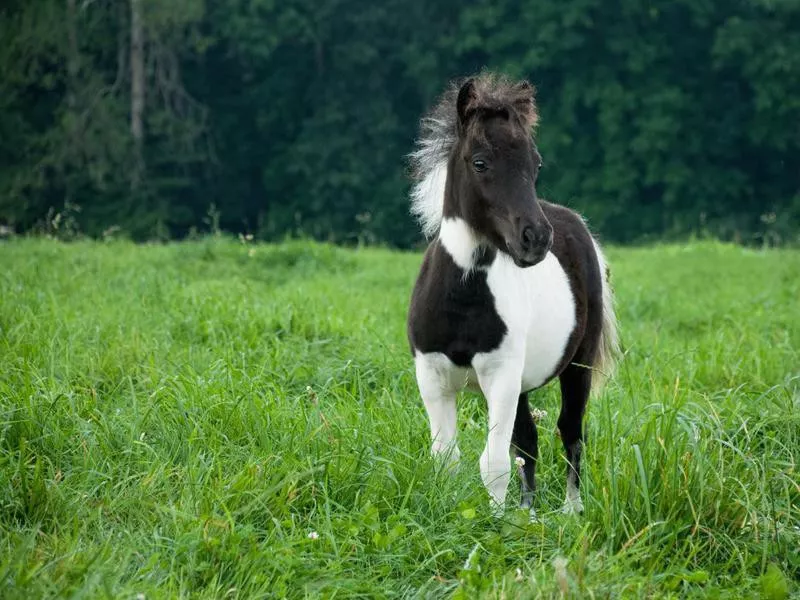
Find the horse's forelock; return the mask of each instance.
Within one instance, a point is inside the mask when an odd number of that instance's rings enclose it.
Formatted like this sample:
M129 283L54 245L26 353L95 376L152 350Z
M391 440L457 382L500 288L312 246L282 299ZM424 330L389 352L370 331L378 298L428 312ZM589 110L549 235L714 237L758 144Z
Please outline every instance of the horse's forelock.
M523 128L529 132L538 124L539 116L534 99L535 90L531 84L526 81L514 82L505 77L495 75L490 73L481 75L473 80L474 93L469 104L469 111L482 112L489 114L507 111L510 116L516 117Z

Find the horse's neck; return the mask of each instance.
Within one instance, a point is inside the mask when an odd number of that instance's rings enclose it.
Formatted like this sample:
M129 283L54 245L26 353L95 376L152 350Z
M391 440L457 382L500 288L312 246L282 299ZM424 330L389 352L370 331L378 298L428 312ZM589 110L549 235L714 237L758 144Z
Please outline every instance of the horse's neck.
M482 241L481 237L460 217L444 217L441 223L439 234L439 241L441 246L451 257L458 266L466 271L470 271L475 268L479 253L476 251L481 247Z

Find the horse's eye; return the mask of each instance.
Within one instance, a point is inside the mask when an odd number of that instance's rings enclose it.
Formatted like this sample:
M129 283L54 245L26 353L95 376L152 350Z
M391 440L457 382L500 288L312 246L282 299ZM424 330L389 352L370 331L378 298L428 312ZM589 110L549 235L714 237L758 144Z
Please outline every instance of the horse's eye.
M487 169L487 165L485 161L480 159L474 159L472 162L473 167L476 172L483 172Z

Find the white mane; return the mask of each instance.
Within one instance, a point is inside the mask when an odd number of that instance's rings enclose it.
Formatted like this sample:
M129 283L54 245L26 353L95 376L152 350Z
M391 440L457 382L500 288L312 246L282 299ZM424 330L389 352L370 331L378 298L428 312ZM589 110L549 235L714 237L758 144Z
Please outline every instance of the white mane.
M448 157L457 139L457 116L455 107L458 87L454 84L444 93L435 107L421 122L420 135L416 143L417 148L410 156L413 175L416 181L411 191L411 212L419 221L424 235L429 238L434 236L439 228L442 220Z
M415 184L411 191L411 212L419 221L423 234L428 238L434 237L442 221L445 187L447 175L447 165L445 161L434 166L423 179Z

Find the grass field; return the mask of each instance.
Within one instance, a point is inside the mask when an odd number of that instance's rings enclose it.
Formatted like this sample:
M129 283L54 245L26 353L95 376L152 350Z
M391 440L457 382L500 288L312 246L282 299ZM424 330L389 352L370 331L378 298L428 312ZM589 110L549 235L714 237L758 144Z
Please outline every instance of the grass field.
M458 411L463 465L454 475L441 470L428 456L429 435L405 337L405 309L421 255L373 249L349 250L302 242L265 247L214 238L181 244L138 246L123 242L63 244L37 238L0 243L0 597L173 598L341 597L652 598L782 598L800 594L800 251L752 251L715 243L609 250L626 355L615 379L588 406L583 517L561 516L565 467L559 440L554 435L559 400L553 385L531 397L549 415L540 423L539 522L531 524L511 506L503 519L492 519L477 465L486 430L485 404L477 394L463 397ZM518 482L512 478L510 500L516 500Z

